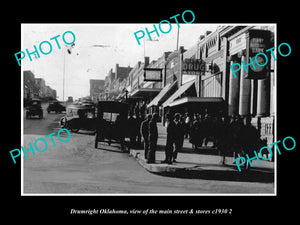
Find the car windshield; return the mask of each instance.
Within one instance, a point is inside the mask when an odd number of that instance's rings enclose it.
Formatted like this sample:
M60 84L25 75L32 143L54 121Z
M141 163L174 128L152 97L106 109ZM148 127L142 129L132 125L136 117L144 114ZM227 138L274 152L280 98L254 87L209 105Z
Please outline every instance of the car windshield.
M78 115L78 109L68 109L68 111L67 115L70 116L74 116Z
M121 115L118 113L104 112L103 113L103 119L107 121L115 122L118 115Z

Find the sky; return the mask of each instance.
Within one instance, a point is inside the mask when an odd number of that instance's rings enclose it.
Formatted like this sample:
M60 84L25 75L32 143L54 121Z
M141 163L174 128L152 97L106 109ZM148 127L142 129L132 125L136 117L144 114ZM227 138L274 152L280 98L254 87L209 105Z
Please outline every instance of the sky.
M35 78L43 78L48 86L57 91L58 100L62 100L63 96L63 74L65 74L65 84L64 99L66 100L68 96L72 96L74 100L89 95L89 79L104 79L112 67L115 71L116 64L125 67L129 66L134 67L138 61L144 61L144 56L150 57L150 62L157 59L162 56L163 52L176 50L177 28L177 23L172 24L172 28L170 32L166 34L159 33L159 38L155 32L150 35L154 41L150 41L145 34L145 39L140 39L141 45L138 44L133 33L141 30L145 31L146 26L149 31L153 30L153 24L147 24L21 24L21 30L22 36L21 51L25 51L34 52L34 44L38 49L41 42L48 41L52 44L52 51L47 55L40 54L40 58L32 56L33 60L29 61L28 54L21 62L22 71L26 70L30 70L35 74ZM179 46L183 46L188 49L198 42L199 36L205 34L206 30L215 31L219 24L180 24L179 33ZM71 54L66 53L70 45L66 45L62 39L62 35L67 31L72 31L76 38L75 45L71 50ZM60 35L57 39L62 49L58 49L57 45L54 40L49 39L58 35ZM73 38L70 34L66 34L65 38L67 42L71 42ZM49 47L43 43L42 48L44 52L49 52ZM167 24L163 24L162 29L167 31L169 27Z

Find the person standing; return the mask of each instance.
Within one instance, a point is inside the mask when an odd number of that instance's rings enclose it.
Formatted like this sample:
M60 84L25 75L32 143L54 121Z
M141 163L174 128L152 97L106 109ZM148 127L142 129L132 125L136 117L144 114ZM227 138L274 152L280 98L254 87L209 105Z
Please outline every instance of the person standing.
M154 113L151 120L150 119L149 126L149 150L147 159L147 163L155 163L155 156L157 145L158 133L157 122L158 114L156 113Z
M189 138L190 134L190 127L191 121L189 113L187 113L185 114L184 123L185 134L184 136L185 138Z
M229 129L229 122L228 117L223 117L223 118L219 116L218 118L217 116L217 126L216 128L218 132L217 132L215 137L216 143L216 145L219 151L220 159L220 163L223 165L227 164L226 163L226 156L230 153L231 149L232 139L232 135Z
M190 137L190 142L195 150L202 146L203 138L203 134L200 130L201 125L200 124L200 116L196 114L195 113L194 118L191 128Z
M131 148L135 148L136 147L136 143L137 129L137 125L136 118L134 118L132 112L129 116L128 121L128 131L130 140L130 144Z
M143 136L144 146L144 157L146 160L148 156L149 144L149 124L152 117L152 116L150 113L148 116L147 114L146 120L144 120L141 124L140 131L142 138Z
M241 147L241 137L240 133L243 127L243 121L239 115L233 115L229 124L229 131L231 134L231 150L233 154L233 162L235 165L235 159L239 157L242 152Z
M176 162L177 156L179 151L180 152L182 149L184 137L184 129L182 121L180 121L181 117L180 113L176 113L174 117L174 119L175 127L174 125L175 131L174 129L175 148L173 152L172 158L172 162Z
M136 139L137 143L136 141L137 146L135 147L140 148L142 144L141 141L141 134L140 129L142 121L142 119L138 113L136 116Z
M260 146L261 142L260 136L258 131L251 123L251 116L246 116L243 121L243 126L240 131L238 135L239 135L239 138L241 146L243 156L245 156L247 153L251 159L254 155L253 154L253 149L256 149ZM244 165L244 169L247 170L249 169L249 165L250 163L252 167L252 163L246 157L246 162Z
M168 114L167 118L166 116L167 122L167 137L165 149L165 160L161 162L164 163L172 164L172 158L174 149L174 145L176 137L175 138L174 132L176 128L175 125L174 121L173 121L171 116Z
M204 144L206 148L208 143L211 139L212 133L212 120L211 116L207 113L204 115L204 119L202 123L203 125L203 133L205 136L205 137Z

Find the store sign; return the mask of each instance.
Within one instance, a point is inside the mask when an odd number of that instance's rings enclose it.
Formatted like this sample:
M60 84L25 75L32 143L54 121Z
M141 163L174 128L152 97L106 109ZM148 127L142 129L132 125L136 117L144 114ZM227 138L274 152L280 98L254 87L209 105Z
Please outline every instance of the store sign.
M182 67L182 71L184 74L195 75L201 75L205 73L206 66L204 61L200 59L184 59L183 62Z
M244 33L235 38L230 41L229 42L229 54L232 55L233 55L239 52L244 49L246 49L246 33Z
M266 50L270 48L270 31L264 30L249 30L249 34L247 38L246 59L245 64L247 64L251 63L249 59L250 58L256 62L260 65L266 65L262 67L260 66L256 66L254 68L252 64L249 65L248 73L245 76L245 78L252 79L265 79L267 76L267 72L269 65L269 60L267 63L266 59L270 57L270 52L266 52ZM259 53L263 53L268 56L264 58L263 54L257 54Z
M161 82L162 80L162 69L158 68L144 68L144 81L148 81Z

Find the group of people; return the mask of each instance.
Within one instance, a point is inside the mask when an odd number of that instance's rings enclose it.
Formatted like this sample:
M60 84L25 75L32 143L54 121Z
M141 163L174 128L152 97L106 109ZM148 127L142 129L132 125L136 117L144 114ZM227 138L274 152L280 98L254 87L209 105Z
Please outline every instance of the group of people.
M261 141L259 133L255 127L251 125L251 117L249 116L243 118L239 115L231 116L219 116L221 115L212 116L206 113L202 115L198 114L191 116L187 113L183 115L179 113L175 113L173 117L169 114L166 115L167 125L167 138L165 148L165 159L163 163L171 164L176 161L178 152L181 152L185 138L189 138L190 143L197 149L203 145L207 146L208 141L213 141L213 146L218 148L221 158L221 163L225 165L225 157L228 155L233 155L234 159L246 154L252 155L254 150L265 144ZM157 146L158 133L157 124L158 115L155 113L152 115L147 115L146 119L140 123L140 133L144 141L145 158L148 163L155 163L155 153ZM245 165L247 170L248 165L248 161Z
M181 150L183 145L184 137L184 128L180 120L180 113L176 113L173 120L171 117L167 117L168 122L167 131L167 139L165 149L166 159L161 163L166 163L171 164L172 162L176 162L177 155ZM140 132L143 138L144 142L144 156L148 163L155 163L155 154L157 146L158 132L157 124L158 114L154 113L153 115L147 115L147 118L141 123Z
M144 143L144 156L147 161L147 163L155 163L155 154L157 146L158 135L158 131L157 124L158 114L154 113L153 115L149 114L146 118L141 124L140 129L141 136L143 137Z

